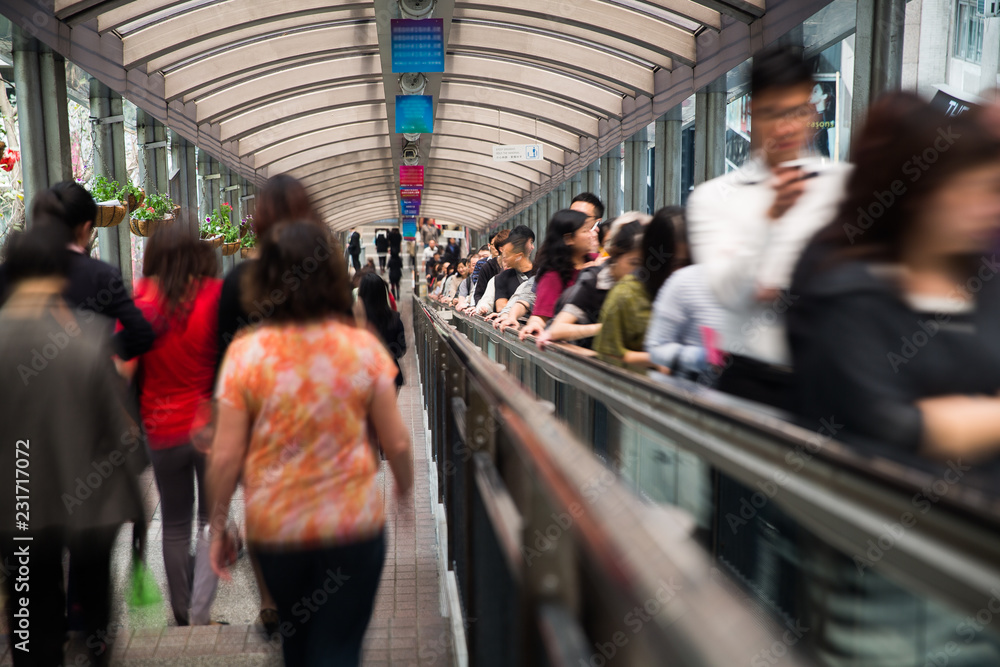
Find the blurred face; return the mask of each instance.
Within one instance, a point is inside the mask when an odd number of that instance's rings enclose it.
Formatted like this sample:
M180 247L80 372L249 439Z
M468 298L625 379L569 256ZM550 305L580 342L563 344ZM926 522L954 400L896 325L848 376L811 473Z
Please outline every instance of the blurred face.
M617 257L611 265L611 272L616 282L628 275L632 273L642 265L642 252L639 248Z
M813 85L805 85L800 87L771 89L755 95L751 98L751 134L753 147L762 151L769 166L775 166L783 162L800 158L803 150L807 145L813 130L808 125L816 120L816 105L811 101L814 96Z
M524 252L516 252L512 243L504 248L503 262L506 268L513 268L519 271L524 272L530 269L530 264Z
M918 219L914 232L914 242L940 255L953 255L985 252L991 248L1000 229L1000 161L992 164L972 168L957 174L930 195L921 205L922 214Z
M594 205L586 202L578 202L573 203L569 209L580 212L587 216L587 224L596 230L596 227L601 221L597 215L597 211Z
M572 235L566 234L566 243L573 248L576 254L581 255L597 251L597 233L594 227L585 222Z

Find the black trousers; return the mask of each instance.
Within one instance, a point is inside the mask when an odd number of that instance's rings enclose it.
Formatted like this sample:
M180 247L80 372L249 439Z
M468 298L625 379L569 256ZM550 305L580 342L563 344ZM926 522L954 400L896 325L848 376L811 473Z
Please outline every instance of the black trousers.
M747 357L732 354L729 365L723 370L715 386L719 391L772 406L787 411L791 411L793 375L790 370Z
M63 663L63 648L67 627L65 612L66 598L63 582L63 549L68 548L75 575L76 597L86 611L84 618L85 641L91 666L110 664L111 642L115 633L109 629L111 607L110 572L111 554L120 525L73 531L58 527L23 533L0 533L0 558L8 573L4 578L5 591L8 599L7 620L10 630L10 645L15 667L60 667ZM17 633L24 621L16 616L21 598L26 598L28 605L28 652L18 649L17 645L21 640ZM32 541L13 540L15 536L32 536ZM29 552L25 559L20 553L26 545Z
M362 641L373 611L375 597L386 553L385 532L372 539L347 545L298 551L279 551L257 550L257 556L265 581L275 600L281 622L282 647L285 667L312 667L318 665L349 667L360 665Z

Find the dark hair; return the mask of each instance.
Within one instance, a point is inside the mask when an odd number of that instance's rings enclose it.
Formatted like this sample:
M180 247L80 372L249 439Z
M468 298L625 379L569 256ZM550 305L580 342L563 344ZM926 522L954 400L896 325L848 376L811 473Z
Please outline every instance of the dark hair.
M72 236L66 226L49 222L40 224L36 222L26 231L16 231L11 233L6 244L6 261L4 265L9 289L22 280L34 278L64 278L68 275L70 260L70 253L65 247L71 242Z
M466 258L459 258L455 265L456 268L462 265L465 265L469 263L469 260Z
M275 323L316 321L332 316L342 316L349 319L352 313L352 299L346 261L334 242L328 229L309 220L301 220L272 227L269 233L261 239L259 257L246 272L246 287L243 291L242 304L246 312L256 312L264 302L273 310L267 321Z
M607 235L611 228L613 223L613 219L611 220L603 220L599 223L598 228L598 244L603 248Z
M525 225L518 225L512 229L508 238L510 242L517 242L517 240L522 238L525 240L535 240L535 235L531 228Z
M286 174L280 174L269 179L256 196L253 222L254 230L259 237L265 236L273 225L281 221L306 220L322 225L323 221L313 204L303 184L295 178Z
M143 275L147 278L155 278L164 311L170 317L179 312L182 318L186 316L186 308L194 294L201 279L217 276L219 269L215 251L206 243L199 240L199 227L196 220L182 210L173 223L160 226L147 242L143 263Z
M75 234L76 229L87 222L95 220L97 213L97 205L89 192L81 185L74 181L62 181L45 190L37 193L32 201L31 214L32 226L49 222L60 223Z
M605 208L601 200L595 195L589 192L584 192L575 196L571 201L571 203L582 202L592 205L595 209L596 218L603 218L605 212Z
M388 347L395 342L389 340L390 333L395 314L390 305L387 287L384 280L375 273L368 273L363 276L358 289L358 300L362 302L367 320L371 323L384 343Z
M659 209L645 229L641 242L644 258L643 268L639 272L639 278L644 284L650 299L654 299L664 283L678 266L676 261L678 237L677 220L683 220L684 208L677 206L670 206ZM663 261L668 257L671 261Z
M587 223L587 216L581 212L567 209L555 212L546 230L546 235L537 253L537 258L535 263L536 273L536 285L544 274L550 271L558 272L564 286L568 285L573 276L574 268L572 260L573 252L572 248L565 243L564 235L573 234Z
M643 232L643 224L637 220L633 220L620 226L605 248L612 261L623 255L640 248L640 242Z
M1000 160L1000 140L982 125L975 110L958 116L948 116L913 93L897 92L886 95L870 108L866 122L858 134L852 152L855 167L847 182L846 193L835 220L820 232L816 239L833 251L829 258L832 263L854 258L880 262L896 262L913 220L929 197L956 175L969 169ZM914 169L913 158L940 142L951 142L945 150L937 149L937 157L915 181L908 173L907 168ZM904 177L906 181L901 194L896 194ZM886 193L892 193L894 200L886 204Z
M759 95L766 90L795 88L814 84L814 78L810 67L803 59L799 51L787 46L773 46L753 54L751 78L751 90L753 95Z
M489 251L490 244L483 244L478 250L475 254L487 251Z
M499 253L504 244L505 245L510 234L510 229L503 229L498 232L493 238L491 244Z

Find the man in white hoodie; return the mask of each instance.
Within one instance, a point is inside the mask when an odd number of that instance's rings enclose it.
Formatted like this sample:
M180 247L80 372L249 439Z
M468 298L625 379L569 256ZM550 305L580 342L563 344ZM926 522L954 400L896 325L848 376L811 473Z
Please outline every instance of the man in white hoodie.
M785 335L784 314L797 297L787 292L794 267L808 239L835 217L849 169L843 165L832 164L815 155L809 144L814 132L810 126L818 117L811 99L814 83L810 69L796 53L777 47L754 55L752 78L751 130L752 157L742 168L702 184L690 194L687 214L692 255L695 263L704 264L709 286L726 314L720 341L730 356L716 387L723 391L785 409L791 380L790 355Z

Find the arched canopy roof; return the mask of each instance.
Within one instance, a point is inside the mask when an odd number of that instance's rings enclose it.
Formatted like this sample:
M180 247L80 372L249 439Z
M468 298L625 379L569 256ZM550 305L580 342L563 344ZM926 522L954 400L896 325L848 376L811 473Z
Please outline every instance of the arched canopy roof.
M389 22L395 2L339 0L131 0L48 0L52 20L38 21L39 3L33 0L6 0L0 10L19 25L38 25L36 36L182 135L258 184L276 173L289 173L303 180L334 229L399 215L397 170L402 141L393 128L398 81L390 70ZM427 91L435 97L435 133L421 137L419 148L427 179L420 213L480 228L502 221L573 175L614 145L827 4L829 0L574 0L438 0L433 15L444 20L446 45L445 73L428 75ZM542 143L543 162L493 162L493 144Z

